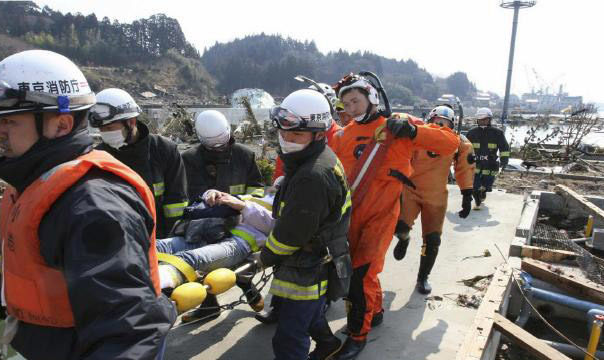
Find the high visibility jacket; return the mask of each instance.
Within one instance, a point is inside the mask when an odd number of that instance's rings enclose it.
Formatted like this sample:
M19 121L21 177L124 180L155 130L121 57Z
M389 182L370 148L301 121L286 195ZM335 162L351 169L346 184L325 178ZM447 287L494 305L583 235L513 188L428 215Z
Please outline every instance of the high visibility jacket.
M478 127L472 128L466 135L469 141L472 143L476 157L476 172L485 175L497 175L499 167L507 165L510 154L510 147L502 130L489 126L484 128ZM498 151L500 162L498 161Z
M283 162L279 156L278 156L276 161L275 170L273 173L272 178L272 179L273 184L275 180L279 177L284 175ZM327 143L328 147L331 141L331 140L334 136L342 127L336 123L332 121L332 126L325 133Z
M374 179L379 180L398 182L397 178L393 176L393 171L399 172L407 177L411 176L413 170L410 162L414 149L419 148L438 154L453 154L459 146L459 138L452 130L433 124L428 125L417 125L417 134L414 139L404 138L396 139L388 149L385 157L381 165L373 171L377 172ZM385 128L386 118L380 117L369 123L363 124L352 122L336 133L330 145L341 161L347 174L351 174L356 165L358 159L365 148L382 128ZM398 194L387 194L394 196Z
M411 163L414 171L410 179L416 187L415 189L407 188L405 190L417 193L420 198L429 203L440 203L446 201L447 191L447 181L451 165L454 164L455 178L460 190L473 189L473 182L475 165L472 157L473 151L472 145L462 134L460 137L460 144L455 154L441 155L424 150L414 150L413 157Z
M128 166L143 178L153 193L155 201L157 219L156 232L158 238L167 237L175 222L182 217L184 209L188 204L187 185L184 163L178 150L176 144L164 137L150 133L146 125L137 121L139 137L136 143L117 149L102 143L96 149L106 151Z
M134 187L143 200L147 209L155 220L155 210L153 196L142 178L107 153L100 151L92 151L73 160L56 166L45 173L30 185L19 195L14 188L8 187L5 191L0 210L0 224L2 237L4 294L8 313L20 320L29 323L44 326L65 328L74 326L74 318L68 295L66 281L61 271L47 265L40 253L40 244L38 233L40 223L57 199L89 171L93 167L109 172L123 179ZM155 232L153 231L149 239L150 243L148 254L151 277L156 296L160 295L155 244Z
M182 157L185 164L189 199L192 203L207 190L214 189L234 195L250 194L264 187L262 176L255 160L255 153L247 147L233 142L229 149L220 153L207 150L200 144L182 153Z
M271 285L270 292L274 295L294 300L315 300L327 293L328 281L328 267L321 261L327 253L325 246L329 246L332 257L348 254L347 234L350 216L350 195L342 165L333 152L324 143L314 142L302 151L282 155L286 168L286 175L276 195L273 207L273 217L277 219L274 228L261 251L261 262L267 266L277 265Z

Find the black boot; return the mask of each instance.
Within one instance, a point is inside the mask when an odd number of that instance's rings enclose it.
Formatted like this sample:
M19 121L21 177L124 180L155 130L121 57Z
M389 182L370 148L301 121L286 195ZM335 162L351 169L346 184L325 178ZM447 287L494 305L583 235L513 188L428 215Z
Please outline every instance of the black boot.
M398 242L393 251L394 258L397 260L401 260L405 257L409 243L410 239L409 232L411 229L401 219L397 223L395 230L395 234L398 238Z
M218 318L221 310L218 303L216 295L208 294L206 298L200 307L182 315L181 320L182 323L187 323L199 320L200 321L209 321Z
M430 273L434 265L438 252L441 241L439 233L436 232L425 235L422 254L420 261L420 266L417 281L417 291L425 295L431 293L432 289L427 280Z
M356 358L364 348L366 344L366 340L355 340L351 337L347 337L347 338L342 348L337 353L334 359L339 360L352 360Z
M315 349L308 355L308 360L323 360L332 359L332 356L342 347L342 341L335 336L328 325L327 321L323 321L317 326L316 326L309 332L311 337L316 343Z
M423 278L423 279L418 278L416 286L418 292L424 295L430 294L432 290L432 288L428 281L427 282L427 278Z
M476 208L480 208L480 206L482 202L482 194L481 190L474 190L473 193L473 197L475 201L476 207Z

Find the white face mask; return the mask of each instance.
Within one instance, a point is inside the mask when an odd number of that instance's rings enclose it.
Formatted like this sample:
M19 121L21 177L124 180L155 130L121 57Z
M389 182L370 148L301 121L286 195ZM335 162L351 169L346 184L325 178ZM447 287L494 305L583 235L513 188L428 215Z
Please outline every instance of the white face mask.
M118 149L126 145L125 138L123 134L123 132L120 128L120 130L116 130L110 131L100 132L103 142L112 147L113 148Z
M366 115L368 114L364 113L362 115L355 117L354 116L354 120L357 122L360 122L364 120Z
M282 152L285 154L291 153L303 150L304 149L309 145L307 144L301 144L290 142L285 141L279 132L278 136L280 147Z

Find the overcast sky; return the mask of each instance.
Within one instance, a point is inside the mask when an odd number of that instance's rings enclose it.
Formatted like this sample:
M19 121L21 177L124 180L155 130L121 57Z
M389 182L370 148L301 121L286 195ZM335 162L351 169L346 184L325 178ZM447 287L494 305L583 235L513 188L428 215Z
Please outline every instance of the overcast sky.
M120 0L86 1L49 0L35 2L63 12L95 13L100 20L105 16L125 23L157 13L163 13L178 20L188 40L201 51L217 42L225 42L248 35L261 33L280 34L300 40L314 40L322 53L342 49L350 51L370 51L383 56L399 59L412 59L432 74L446 76L456 71L465 71L478 88L504 94L513 11L500 8L500 0L447 0L381 1L336 0L240 1L226 0L214 1L148 0L144 2ZM512 85L512 92L518 94L550 85L550 91L557 91L560 84L572 95L583 95L585 100L604 103L604 20L604 0L538 0L535 7L520 11Z

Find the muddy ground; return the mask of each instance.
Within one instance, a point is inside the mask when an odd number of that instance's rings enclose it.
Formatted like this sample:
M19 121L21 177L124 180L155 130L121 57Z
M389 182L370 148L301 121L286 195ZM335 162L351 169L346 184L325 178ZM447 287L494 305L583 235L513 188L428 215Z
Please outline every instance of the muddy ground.
M602 189L604 182L600 181L582 180L575 180L555 178L547 174L541 175L526 174L519 172L504 172L499 174L495 183L495 188L503 189L510 193L521 194L526 191L530 192L534 190L552 191L556 185L564 185L577 192L583 195L602 195L604 192ZM589 176L594 174L585 174Z

